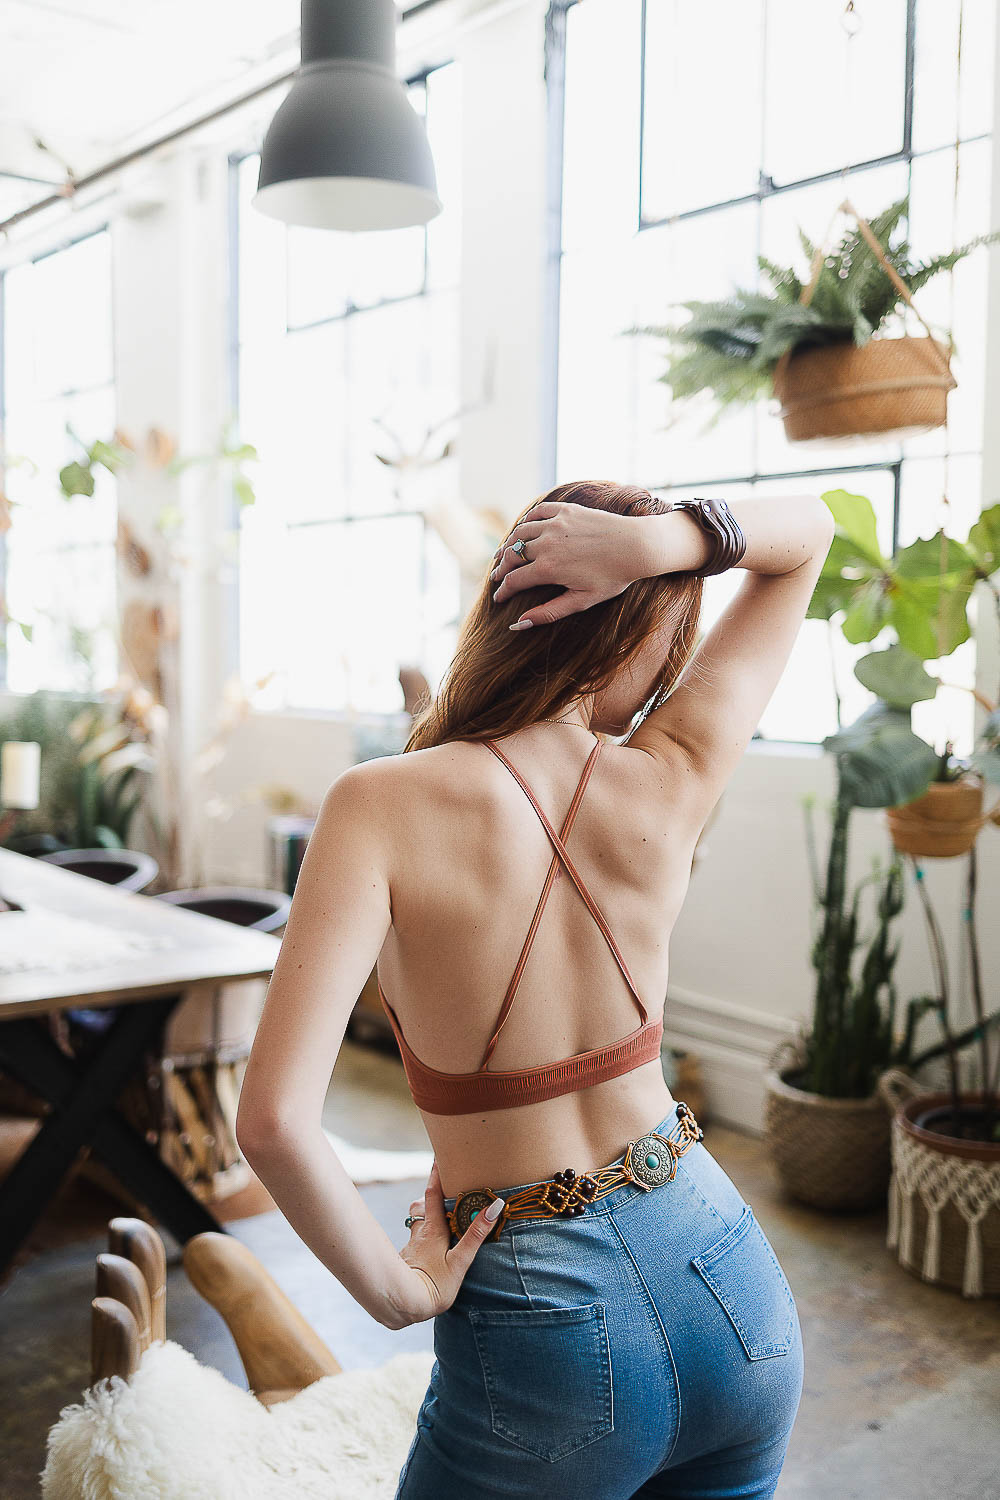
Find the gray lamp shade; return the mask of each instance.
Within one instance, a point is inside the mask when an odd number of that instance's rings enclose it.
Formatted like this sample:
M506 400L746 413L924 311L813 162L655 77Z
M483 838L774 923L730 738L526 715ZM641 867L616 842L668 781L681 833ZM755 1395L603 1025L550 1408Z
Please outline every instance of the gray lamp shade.
M441 211L432 156L424 127L395 71L394 0L302 0L302 66L268 130L262 147L258 190L252 202L261 212L290 224L344 230L392 229L426 223Z

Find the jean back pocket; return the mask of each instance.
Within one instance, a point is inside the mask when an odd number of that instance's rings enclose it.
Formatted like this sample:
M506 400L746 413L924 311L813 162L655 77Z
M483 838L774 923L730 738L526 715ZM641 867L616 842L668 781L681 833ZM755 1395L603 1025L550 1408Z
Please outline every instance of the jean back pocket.
M700 1255L692 1258L691 1263L718 1300L738 1335L748 1358L756 1360L787 1354L792 1346L795 1334L795 1306L791 1290L771 1247L751 1208L748 1204L736 1224Z
M614 1430L610 1351L603 1303L567 1307L500 1309L470 1309L469 1314L486 1386L494 1433L544 1460L555 1462Z

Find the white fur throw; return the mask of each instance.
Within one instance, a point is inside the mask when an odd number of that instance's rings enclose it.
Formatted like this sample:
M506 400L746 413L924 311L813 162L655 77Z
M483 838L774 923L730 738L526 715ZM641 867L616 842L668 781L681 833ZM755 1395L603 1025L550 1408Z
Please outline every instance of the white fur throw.
M431 1351L398 1353L381 1367L352 1370L320 1379L290 1399L269 1408L170 1340L152 1344L129 1382L114 1376L84 1391L82 1403L66 1405L50 1432L41 1489L44 1500L293 1500L392 1500L433 1364Z

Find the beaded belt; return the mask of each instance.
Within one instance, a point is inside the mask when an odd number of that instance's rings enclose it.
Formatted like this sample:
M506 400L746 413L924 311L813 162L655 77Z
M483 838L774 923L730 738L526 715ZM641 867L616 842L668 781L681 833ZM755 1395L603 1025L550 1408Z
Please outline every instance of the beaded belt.
M582 1214L590 1203L596 1202L620 1186L631 1183L647 1191L674 1179L678 1159L705 1136L686 1103L676 1104L677 1122L666 1137L654 1131L626 1144L625 1161L578 1175L571 1167L556 1173L552 1179L510 1193L488 1238L495 1239L506 1221L531 1218L568 1217ZM460 1238L478 1213L500 1195L490 1188L467 1190L458 1196L447 1216L454 1235Z

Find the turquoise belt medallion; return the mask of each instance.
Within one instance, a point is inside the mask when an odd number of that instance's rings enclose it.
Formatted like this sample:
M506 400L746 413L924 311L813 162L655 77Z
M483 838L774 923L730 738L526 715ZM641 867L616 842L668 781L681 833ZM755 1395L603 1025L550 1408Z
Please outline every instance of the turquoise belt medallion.
M629 1145L624 1165L639 1185L648 1189L662 1184L673 1179L676 1171L677 1153L673 1142L653 1131Z

